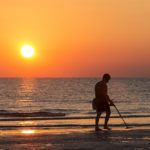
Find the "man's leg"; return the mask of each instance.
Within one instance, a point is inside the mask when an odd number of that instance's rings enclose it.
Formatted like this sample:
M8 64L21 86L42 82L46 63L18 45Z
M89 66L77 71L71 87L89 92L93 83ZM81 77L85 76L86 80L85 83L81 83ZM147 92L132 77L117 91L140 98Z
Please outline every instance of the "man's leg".
M98 126L100 117L101 116L101 112L99 112L96 110L97 115L95 121L95 129L96 131L100 130Z
M110 116L111 113L110 108L107 112L106 110L106 114L104 127L106 129L110 129L108 127L108 123Z

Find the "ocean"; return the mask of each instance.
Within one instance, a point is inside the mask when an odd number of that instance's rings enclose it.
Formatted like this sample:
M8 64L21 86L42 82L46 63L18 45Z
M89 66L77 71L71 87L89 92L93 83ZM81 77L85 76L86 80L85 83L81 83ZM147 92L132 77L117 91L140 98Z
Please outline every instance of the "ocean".
M74 125L72 124L79 125L84 124L89 125L94 124L93 118L95 117L95 112L92 108L91 102L94 97L94 87L97 82L101 80L100 78L0 78L0 127L11 126L17 126L21 124L20 121L32 121L32 125L47 126L63 125L65 124ZM150 78L112 78L108 84L108 93L111 99L113 100L123 117L125 117L130 124L149 124L150 110ZM114 107L111 107L111 116L119 120L119 116L117 112ZM113 120L110 122L116 124ZM73 122L69 120L73 118ZM122 123L120 119L119 124ZM65 121L67 118L69 121Z

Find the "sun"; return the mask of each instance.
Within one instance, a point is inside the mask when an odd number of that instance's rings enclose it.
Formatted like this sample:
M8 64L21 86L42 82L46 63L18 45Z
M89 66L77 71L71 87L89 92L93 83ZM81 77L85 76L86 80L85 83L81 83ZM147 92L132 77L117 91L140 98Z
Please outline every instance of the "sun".
M34 51L33 47L29 45L24 45L21 50L21 53L23 56L28 58L33 56L35 52Z

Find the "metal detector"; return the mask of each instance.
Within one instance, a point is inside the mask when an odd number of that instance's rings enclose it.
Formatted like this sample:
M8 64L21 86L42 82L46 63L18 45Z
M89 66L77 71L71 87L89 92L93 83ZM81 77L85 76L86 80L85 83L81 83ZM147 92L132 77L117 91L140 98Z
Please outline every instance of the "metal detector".
M125 126L127 127L125 128L129 128L126 123L124 119L118 109L114 103L113 105L117 111L120 117L123 121Z

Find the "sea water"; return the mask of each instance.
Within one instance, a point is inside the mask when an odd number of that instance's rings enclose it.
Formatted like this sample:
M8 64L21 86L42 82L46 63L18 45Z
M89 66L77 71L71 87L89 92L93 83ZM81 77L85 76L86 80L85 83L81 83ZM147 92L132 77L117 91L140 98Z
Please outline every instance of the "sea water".
M94 92L94 87L97 82L101 80L100 78L0 78L0 117L1 121L6 119L10 121L9 122L15 118L25 118L30 117L30 119L35 117L46 118L60 117L67 118L65 117L73 118L77 117L81 118L88 117L95 117L95 112L92 108L91 102L95 95ZM148 118L144 120L144 123L149 123L150 111L150 78L112 78L108 84L108 93L110 97L114 102L122 115L126 117L135 117L142 116ZM111 108L112 113L111 116L118 116L118 113L113 106ZM7 124L6 120L3 124Z

